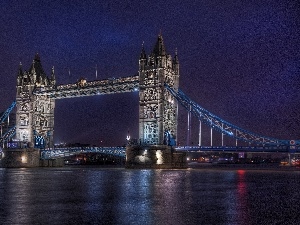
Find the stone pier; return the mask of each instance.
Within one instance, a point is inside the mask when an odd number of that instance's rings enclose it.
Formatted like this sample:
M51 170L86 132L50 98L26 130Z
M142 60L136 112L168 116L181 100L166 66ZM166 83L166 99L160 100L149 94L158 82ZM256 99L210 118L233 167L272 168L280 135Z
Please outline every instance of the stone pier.
M42 160L41 158L39 166L42 167L63 167L64 165L64 159L62 158L59 158L55 159L44 159Z
M130 145L126 147L126 159L125 168L135 168L140 169L144 168L165 169L186 169L187 167L186 153L179 153L174 151L171 146L161 145L146 146L136 145L132 146Z
M3 156L1 160L1 167L8 168L15 168L34 167L39 167L40 156L40 152L39 149L29 148L23 148L19 149L4 149L3 152Z
M2 158L0 161L0 167L5 168L22 168L43 167L60 167L64 166L64 162L63 158L59 159L47 160L41 160L40 157L40 151L39 149L29 148L22 148L18 149L4 149L3 152Z

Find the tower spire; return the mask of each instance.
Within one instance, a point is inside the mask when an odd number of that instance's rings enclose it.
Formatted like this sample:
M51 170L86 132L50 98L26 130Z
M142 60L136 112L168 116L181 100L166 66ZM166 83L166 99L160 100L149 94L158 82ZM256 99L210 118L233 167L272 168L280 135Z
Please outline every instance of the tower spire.
M54 66L52 67L51 80L51 84L54 85L56 84L55 72L54 71Z
M175 50L175 54L173 62L175 64L179 64L178 54L177 47Z
M130 139L130 134L129 129L128 127L127 137L126 135L126 140L129 141Z
M23 76L22 63L20 62L18 71L17 80L18 85L21 85L23 80Z
M159 34L158 37L157 41L155 45L152 53L156 56L162 56L166 55L166 52L162 36L163 35Z
M38 51L35 55L34 61L40 61L40 57Z
M144 42L143 40L141 54L140 55L140 59L146 59L146 55L144 47Z
M97 65L96 63L95 70L95 75L97 80L98 74L97 72L98 68L97 70Z
M22 76L23 74L22 68L22 64L21 61L19 65L18 76Z

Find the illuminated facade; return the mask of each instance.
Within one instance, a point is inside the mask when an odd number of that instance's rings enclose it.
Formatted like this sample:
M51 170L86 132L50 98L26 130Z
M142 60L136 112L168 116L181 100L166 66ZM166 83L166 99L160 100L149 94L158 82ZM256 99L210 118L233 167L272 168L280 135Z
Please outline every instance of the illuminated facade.
M174 59L167 53L164 45L162 36L159 34L157 41L151 54L147 57L143 46L139 62L139 73L140 89L139 94L140 98L139 107L139 137L142 143L148 145L175 145L177 133L177 103L172 95L167 90L164 85L167 84L175 90L178 90L179 82L179 62L176 52Z
M48 97L49 96L43 95L39 96L34 94L34 90L39 89L44 90L48 89L53 90L55 87L55 82L54 67L52 70L51 78L47 77L42 67L39 55L37 53L28 72L26 71L23 72L21 63L17 78L17 85L16 104L17 108L16 117L16 134L15 139L21 142L27 143L31 146L46 147L50 147L53 143L54 117L55 100Z
M16 120L16 140L28 144L33 147L42 148L53 147L54 118L55 99L71 98L76 97L139 91L139 135L140 143L144 145L175 145L177 133L177 103L172 95L165 89L165 84L177 91L179 83L179 63L177 53L173 58L166 52L162 36L159 35L157 41L151 54L147 57L143 46L139 62L139 74L135 76L92 81L87 81L83 78L74 84L60 85L56 85L55 76L53 67L51 77L47 77L42 67L39 55L37 54L28 72L22 70L22 66L20 66L17 78L17 90L16 101L17 105Z

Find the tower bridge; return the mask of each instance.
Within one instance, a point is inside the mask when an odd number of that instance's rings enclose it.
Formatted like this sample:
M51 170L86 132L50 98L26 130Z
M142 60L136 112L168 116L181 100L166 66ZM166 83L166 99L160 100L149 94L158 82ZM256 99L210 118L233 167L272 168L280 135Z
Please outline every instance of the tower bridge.
M131 92L139 90L139 144L128 145L126 149L126 161L128 167L143 166L158 168L182 168L186 166L185 155L183 151L191 148L182 149L177 145L178 102L186 109L190 118L192 114L200 121L200 131L202 122L211 128L211 141L213 129L222 134L222 142L219 146L226 150L223 140L225 136L235 139L237 148L237 141L243 141L259 148L272 145L272 149L286 149L286 151L298 151L300 144L300 140L281 140L252 133L236 126L224 120L205 109L192 100L179 89L179 61L177 51L173 57L166 52L162 36L159 35L151 53L147 55L143 46L140 54L138 74L130 76L100 80L88 81L83 78L72 84L57 85L53 66L50 77L45 74L38 53L35 57L28 71L23 71L21 63L17 76L16 101L0 116L1 133L0 142L3 144L13 137L20 148L40 149L42 158L49 158L62 157L67 152L73 152L82 151L82 149L53 149L54 126L55 118L54 112L56 99L72 98L77 97ZM2 129L4 122L8 117L16 105L15 126L9 127L4 133ZM110 149L96 148L90 148L83 151L108 152L115 152ZM206 146L201 146L201 136L199 131L199 150L204 150ZM117 149L118 154L125 154L125 149ZM191 126L188 121L188 130Z

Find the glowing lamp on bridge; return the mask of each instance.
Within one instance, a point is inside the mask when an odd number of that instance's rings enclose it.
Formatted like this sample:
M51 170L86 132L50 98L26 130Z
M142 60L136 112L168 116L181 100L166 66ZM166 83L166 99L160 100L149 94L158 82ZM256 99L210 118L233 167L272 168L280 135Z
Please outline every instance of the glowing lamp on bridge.
M234 135L233 132L229 131L231 132L228 132L229 137L230 136L233 136Z

